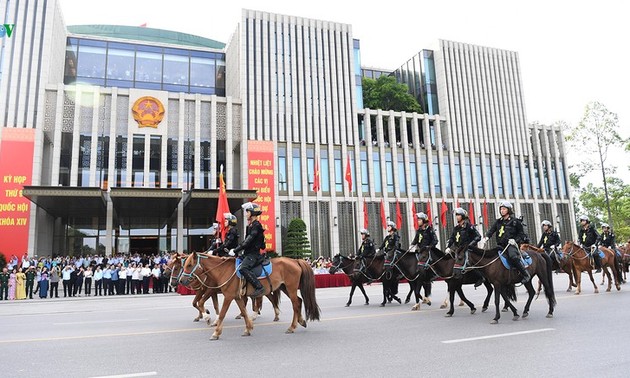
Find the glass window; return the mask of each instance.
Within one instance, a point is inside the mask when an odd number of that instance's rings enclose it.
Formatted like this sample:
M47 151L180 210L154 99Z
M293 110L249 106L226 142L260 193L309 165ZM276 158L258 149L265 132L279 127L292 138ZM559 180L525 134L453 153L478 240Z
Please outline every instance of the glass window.
M177 168L178 158L178 142L176 138L169 138L167 142L167 172L168 178L167 187L170 188L174 187L178 187L178 178L177 176L178 172Z
M506 173L506 178L507 178L506 182L507 190L507 196L512 197L513 195L513 186L512 177L509 158L505 157L503 161L503 169Z
M494 195L493 174L490 158L488 157L485 158L486 171L488 175L487 179L488 185L488 194L490 195Z
M503 187L503 183L501 167L500 160L498 159L496 160L495 161L495 174L497 182L498 190L498 194L499 196L503 196L504 192Z
M309 187L308 189L309 191L313 191L314 182L315 176L315 171L314 162L315 164L314 155L314 151L312 146L308 146L310 147L307 147L307 182Z
M564 198L568 197L567 196L568 191L566 177L565 178L564 164L562 160L561 159L559 166L561 184L562 196Z
M551 161L551 172L553 188L554 192L557 197L559 197L559 187L558 185L556 172L555 161Z
M164 55L163 78L163 83L168 84L183 85L187 86L189 83L188 79L189 75L189 57L187 56L166 54Z
M542 161L543 165L543 173L544 177L543 182L544 180L545 189L547 196L550 196L551 194L550 190L549 177L548 168L545 160Z
M287 185L287 170L286 151L286 147L282 146L278 146L278 173L279 187L279 191L284 192L288 190Z
M137 187L143 186L144 182L144 156L145 152L144 143L144 135L133 135L132 166L132 186Z
M472 179L472 171L470 158L469 156L465 156L465 171L467 187L467 193L472 196L474 192L473 184Z
M217 60L216 77L216 87L221 89L224 90L225 86L225 61L223 60Z
M475 163L477 182L478 195L484 195L483 177L482 175L481 160L479 156L475 156Z
M106 51L105 47L84 46L82 42L79 47L79 54L77 76L89 78L105 78L105 71Z
M401 194L406 194L406 184L405 165L403 155L404 154L398 154L398 167L399 185L399 189Z
M135 52L130 49L119 49L110 47L108 50L107 71L107 79L131 81L134 81L135 61ZM109 81L107 85L110 85Z
M364 194L370 193L369 192L369 175L367 157L367 152L363 150L360 152L361 166L361 189Z
M419 194L419 190L417 176L417 163L415 162L415 158L412 158L410 164L409 163L411 186L412 194L417 195Z
M461 167L460 162L458 157L455 157L454 162L454 170L456 182L456 186L457 194L459 195L463 195L463 190L461 172Z
M77 60L78 40L74 38L67 38L66 54L65 69L64 77L65 75L64 82L65 84L69 84L73 83L76 79L77 73Z
M387 152L385 153L386 169L386 174L387 190L390 194L394 192L394 190L393 169L392 156L391 152Z
M529 160L525 159L524 163L525 185L526 190L528 195L531 196L532 194L531 179L530 175Z
M138 51L136 57L136 69L135 80L138 81L145 82L160 83L162 79L162 54L157 52L152 52Z
M517 192L518 196L523 196L522 176L521 175L520 161L517 159L515 159L516 178Z
M540 173L538 163L538 161L534 161L534 170L535 184L536 192L538 196L542 196L541 188L540 183L540 178L541 180Z
M421 178L423 187L423 191L425 194L429 194L430 192L429 173L427 161L427 158L425 154L421 154Z
M341 151L339 150L335 150L334 153L335 176L335 191L341 193L343 190L343 178L344 174L343 171L343 167L341 157Z
M115 186L122 187L126 185L127 175L127 138L122 136L116 136L116 154L115 163L116 179Z
M446 193L446 195L448 195L452 193L452 189L450 172L449 157L444 155L443 160L443 172L445 188L444 189ZM460 177L460 182L461 180L461 175ZM437 161L437 157L436 155L436 159Z
M437 155L433 155L433 167L434 185L434 189L436 193L441 193L440 174L440 170L439 163L437 157Z
M320 169L320 184L323 192L330 192L330 178L329 165L328 150L324 148L320 151L320 158L321 162Z
M301 170L301 164L300 149L296 147L293 150L293 156L292 160L293 166L293 175L292 179L293 183L293 190L296 192L302 192L301 181L302 177Z
M379 152L373 152L373 156L374 184L375 192L378 193L382 193L382 179L380 161L380 157L378 153Z
M197 57L192 57L190 67L190 86L207 87L215 87L215 60L213 59Z
M78 180L79 186L85 187L89 186L90 171L91 143L91 136L81 135L80 140Z
M162 137L158 135L151 135L150 144L150 156L149 187L160 187L161 183L161 179L160 175L161 171L161 155Z

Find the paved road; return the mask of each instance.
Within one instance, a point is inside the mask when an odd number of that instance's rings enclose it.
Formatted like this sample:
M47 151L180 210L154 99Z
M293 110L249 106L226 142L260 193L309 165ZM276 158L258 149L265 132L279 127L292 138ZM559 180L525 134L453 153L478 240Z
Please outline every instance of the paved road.
M3 377L99 377L115 375L176 377L236 376L240 377L403 376L500 376L519 377L546 376L585 376L628 377L630 359L626 343L630 335L630 284L624 286L621 292L593 294L592 287L585 286L581 296L565 293L566 275L555 277L558 304L554 319L545 319L547 307L542 298L533 304L529 318L515 322L505 313L499 325L489 325L493 312L470 314L466 308L457 307L453 318L446 319L437 302L445 297L445 283L434 284L433 307L423 306L419 312L410 312L410 305L390 305L380 309L381 286L373 285L366 287L372 303L367 307L356 293L352 307L344 308L349 288L318 289L317 296L323 315L322 321L309 324L307 330L300 327L294 335L283 334L291 315L288 298L283 297L281 321L274 324L267 301L251 337L240 337L244 322L234 319L238 309L232 305L221 341L208 341L212 331L204 323L192 323L195 313L190 304L192 297L169 294L115 297L32 300L24 302L0 302L0 364ZM467 287L466 293L480 308L485 292ZM524 304L524 290L519 289L519 312ZM406 293L407 285L401 285L401 291Z

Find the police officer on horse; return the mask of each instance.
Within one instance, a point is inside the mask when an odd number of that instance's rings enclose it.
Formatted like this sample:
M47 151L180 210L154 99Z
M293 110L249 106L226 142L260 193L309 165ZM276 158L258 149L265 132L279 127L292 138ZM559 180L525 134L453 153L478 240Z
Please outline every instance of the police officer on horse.
M384 251L386 263L393 263L396 258L398 251L400 248L400 237L397 231L396 224L388 220L387 225L388 234L383 241L377 252ZM392 277L392 280L387 280L390 282L387 287L389 298L396 300L399 304L401 301L396 295L398 292L398 281L397 277ZM397 274L396 272L392 272L392 274Z
M224 219L225 217L224 225L227 229L227 231L223 245L219 256L227 256L230 250L234 248L238 247L238 242L239 236L237 228L237 217L230 213L224 213Z
M414 238L411 244L410 249L414 248L418 251L426 247L432 248L436 246L438 242L438 240L434 230L426 214L422 212L416 214L416 218L418 219L418 224L419 228L417 230Z
M554 230L551 222L547 220L543 220L541 224L542 229L543 233L540 240L538 244L538 248L542 248L550 257L555 258L559 265L560 263L558 254L560 249L561 243L560 237L557 231Z
M355 269L361 272L365 267L365 259L374 257L376 253L375 247L373 242L370 236L369 230L364 228L360 230L362 242L358 250L356 257L357 260L360 261L360 266Z
M262 263L264 257L260 254L260 250L264 248L265 244L264 230L258 218L262 213L260 206L255 203L249 202L242 205L243 209L246 213L248 224L245 238L242 243L235 248L229 251L229 256L234 256L242 251L243 260L239 268L239 272L245 279L249 283L253 286L255 290L250 297L257 297L264 294L264 288L253 272L254 268Z
M481 236L476 228L471 223L468 216L467 211L460 207L458 207L452 212L455 214L457 223L450 237L447 242L447 247L445 251L446 254L451 254L451 247L455 247L457 249L462 246L471 247L476 245L481 240ZM480 271L474 268L470 273L477 275L477 280L474 286L477 287L484 283L484 278Z
M597 244L600 239L600 236L595 229L590 223L588 216L584 215L580 215L579 219L581 227L579 228L578 243L582 249L590 250L591 254L593 257L595 264L596 270L595 274L601 272L601 259L597 250L596 251Z
M529 273L525 268L522 262L519 247L520 244L528 242L528 238L524 231L522 223L520 219L514 217L512 204L506 200L500 203L499 209L501 216L488 231L480 243L483 246L492 235L496 233L496 238L497 244L502 250L507 251L507 255L511 265L515 267L520 273L522 277L521 284L528 283L531 277Z
M602 226L602 233L600 236L600 245L613 250L616 251L615 235L611 230L610 226L606 223L602 223L601 228Z
M217 255L221 256L220 253L221 252L223 243L220 237L219 227L219 223L213 223L213 224L211 228L211 235L214 237L209 248L209 249L205 252L213 255Z

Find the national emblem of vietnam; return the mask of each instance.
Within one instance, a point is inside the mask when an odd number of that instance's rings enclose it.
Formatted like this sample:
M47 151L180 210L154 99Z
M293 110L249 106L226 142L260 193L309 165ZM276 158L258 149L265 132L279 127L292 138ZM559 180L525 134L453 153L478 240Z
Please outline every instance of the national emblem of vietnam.
M158 124L164 119L165 109L162 103L156 98L149 96L144 96L135 101L132 107L132 114L134 119L139 125L139 127L150 127L157 128Z

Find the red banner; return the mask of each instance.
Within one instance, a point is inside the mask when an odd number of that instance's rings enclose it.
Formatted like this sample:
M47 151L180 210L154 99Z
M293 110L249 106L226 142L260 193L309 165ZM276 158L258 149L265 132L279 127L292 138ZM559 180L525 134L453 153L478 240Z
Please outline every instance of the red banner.
M4 254L8 261L11 255L23 256L27 252L30 209L30 201L22 195L23 186L31 184L33 165L33 158L35 130L20 128L4 128L1 135L0 154L0 253Z
M257 191L258 197L254 202L259 204L263 212L259 219L265 231L266 247L267 252L271 250L276 251L275 230L275 195L274 191L275 179L275 168L274 147L273 142L267 141L248 141L248 189Z

